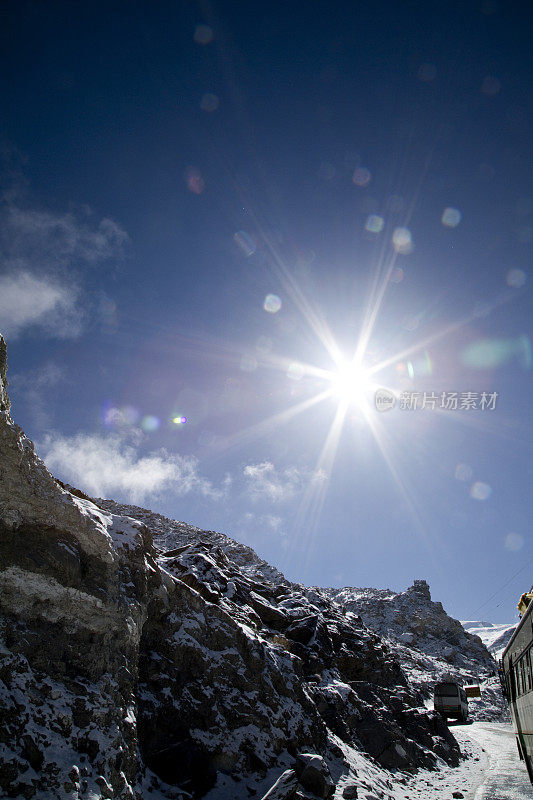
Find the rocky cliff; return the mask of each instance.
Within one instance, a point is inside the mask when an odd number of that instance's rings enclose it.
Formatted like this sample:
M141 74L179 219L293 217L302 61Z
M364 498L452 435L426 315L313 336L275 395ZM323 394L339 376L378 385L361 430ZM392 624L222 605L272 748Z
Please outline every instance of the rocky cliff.
M436 765L440 758L453 766L461 756L456 742L440 718L422 707L422 697L411 684L387 642L326 592L292 584L249 549L228 538L136 508L90 498L56 481L35 453L31 442L11 419L6 387L5 345L0 341L0 790L6 797L79 798L260 798L277 779L269 798L357 796L357 787L374 791L373 797L391 797L391 775Z
M325 589L326 594L341 604L346 610L357 611L366 625L380 635L400 662L412 685L421 691L428 701L431 697L435 682L441 680L453 680L465 685L481 685L482 698L469 701L471 718L489 720L508 719L507 705L503 699L496 673L496 662L479 636L469 633L460 622L447 615L440 602L433 602L428 584L423 580L415 580L413 586L399 593L384 589L359 588Z

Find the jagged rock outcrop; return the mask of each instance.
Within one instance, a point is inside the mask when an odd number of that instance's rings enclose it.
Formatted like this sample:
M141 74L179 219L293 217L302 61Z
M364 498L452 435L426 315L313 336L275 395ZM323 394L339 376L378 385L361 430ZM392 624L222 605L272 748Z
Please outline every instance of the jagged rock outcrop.
M388 590L343 588L338 590L327 590L328 594L342 604L349 610L356 610L366 624L371 628L389 639L408 644L429 655L442 656L452 665L468 670L477 669L481 666L487 672L494 673L494 661L480 639L467 633L460 622L447 615L440 602L432 601L429 586L425 580L415 580L412 586L403 592L397 593Z
M397 593L386 589L356 588L328 589L324 591L348 610L356 610L366 625L380 635L388 644L410 677L411 682L428 698L432 695L434 684L440 680L455 680L463 684L481 684L482 700L470 700L470 714L475 719L507 719L507 706L502 697L496 673L496 664L490 652L479 637L471 634L456 620L447 615L440 602L432 601L429 586L425 580L415 580L412 586L403 592Z
M0 790L6 797L45 798L170 798L262 795L283 771L294 768L300 786L305 777L298 754L310 753L310 770L323 762L337 777L350 778L349 754L370 756L375 776L385 775L378 765L408 770L433 766L439 756L452 765L459 760L459 747L440 718L424 709L386 643L324 592L292 584L248 549L226 537L169 520L145 510L90 498L57 482L35 454L32 444L11 418L6 389L5 344L0 342ZM329 773L324 770L323 792L330 792ZM387 779L380 776L382 796L386 798ZM294 789L293 775L286 777L289 792Z

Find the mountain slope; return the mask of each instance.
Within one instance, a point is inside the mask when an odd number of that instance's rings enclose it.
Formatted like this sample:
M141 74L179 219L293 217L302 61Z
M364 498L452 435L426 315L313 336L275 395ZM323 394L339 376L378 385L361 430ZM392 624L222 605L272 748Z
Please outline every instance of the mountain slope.
M262 795L285 768L291 797L301 797L304 786L340 797L347 782L385 798L393 797L390 769L408 770L458 762L461 751L440 717L422 707L423 698L403 671L392 647L325 591L292 584L248 549L227 537L167 519L143 509L90 498L57 482L34 452L33 445L11 418L7 394L5 345L0 338L0 789L7 797L43 798L168 798L202 797L236 799Z
M431 699L434 685L439 680L455 680L464 685L477 684L481 686L482 698L470 701L470 714L475 719L495 720L508 718L507 705L502 697L496 673L496 663L483 642L475 633L466 631L460 622L448 616L439 602L432 601L429 587L424 580L417 580L406 591L397 593L386 589L356 588L326 589L327 594L341 604L347 610L356 612L367 626L378 633L385 640L400 663L411 684L422 692L428 703Z

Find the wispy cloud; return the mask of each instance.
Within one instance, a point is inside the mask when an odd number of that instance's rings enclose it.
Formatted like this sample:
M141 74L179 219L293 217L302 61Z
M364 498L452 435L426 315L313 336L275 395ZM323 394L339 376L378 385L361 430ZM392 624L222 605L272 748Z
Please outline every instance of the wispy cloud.
M219 489L200 475L198 461L192 457L170 454L163 449L140 456L137 448L127 445L117 436L79 434L72 437L55 436L49 435L39 447L39 451L50 470L59 472L59 476L82 489L92 496L114 496L119 499L125 498L134 503L143 502L147 497L169 491L179 496L194 493L213 500L218 500L225 496L229 486L226 480Z
M62 212L30 207L26 192L5 190L0 195L3 200L0 210L0 331L12 339L25 332L27 328L38 328L40 334L61 338L78 336L83 327L87 298L83 296L84 272L105 263L109 270L111 259L115 264L123 258L129 242L129 235L117 222L107 217L98 219L88 207Z
M283 521L282 517L274 514L265 514L257 516L251 512L247 512L244 516L244 522L248 525L252 525L255 527L259 527L262 529L266 528L271 530L274 532L283 534L282 528L281 528Z
M61 266L81 261L87 264L94 264L123 256L125 247L129 241L128 235L118 223L106 217L97 222L88 208L80 212L54 213L46 210L24 209L10 204L3 213L1 245L4 258L10 261L22 259L46 265Z
M62 339L78 335L81 329L83 314L77 306L79 291L75 284L70 285L48 276L38 277L24 270L0 276L0 331L9 338L16 338L26 327L37 326L48 334Z
M10 377L10 393L14 391L20 394L24 399L37 426L42 430L50 426L50 418L47 407L51 394L51 390L66 380L66 370L50 360L37 369L15 375Z
M243 472L247 485L247 489L253 500L267 500L273 503L283 503L293 498L301 492L310 482L323 479L320 473L301 469L292 466L279 470L269 460L260 463L245 466Z

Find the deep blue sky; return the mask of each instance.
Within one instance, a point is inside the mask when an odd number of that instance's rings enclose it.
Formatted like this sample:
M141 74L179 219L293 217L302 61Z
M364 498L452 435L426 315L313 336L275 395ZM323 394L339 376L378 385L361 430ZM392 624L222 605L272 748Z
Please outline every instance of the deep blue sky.
M531 585L531 361L531 257L533 250L533 107L530 22L518 5L486 0L473 3L307 3L4 3L2 51L0 328L8 340L13 413L55 474L89 492L139 504L246 542L293 579L309 584L405 587L416 578L427 578L434 594L455 617L511 621L519 594ZM375 411L375 386L402 392L498 393L495 410L405 410ZM354 391L331 392L343 357L350 361L358 345L365 372Z

